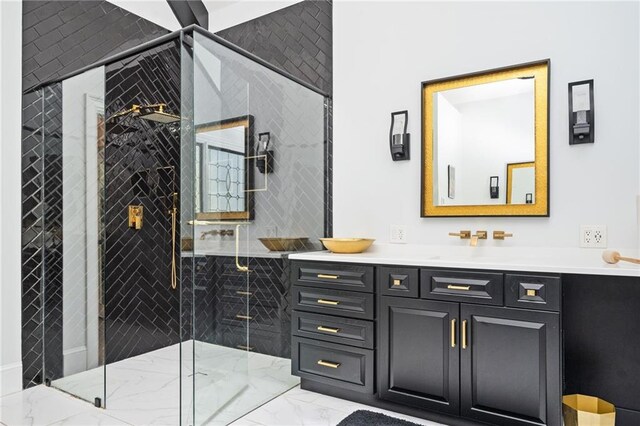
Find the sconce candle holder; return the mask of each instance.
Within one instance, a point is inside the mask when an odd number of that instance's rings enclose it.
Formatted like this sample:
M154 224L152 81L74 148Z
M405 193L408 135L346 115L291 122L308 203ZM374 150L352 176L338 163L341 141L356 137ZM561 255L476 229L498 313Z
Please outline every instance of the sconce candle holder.
M491 176L490 179L490 197L491 199L495 199L499 198L499 177L497 176Z
M390 144L391 156L393 161L410 160L410 134L407 133L408 111L406 110L391 113Z
M588 143L594 143L594 124L595 120L594 101L594 80L587 80L569 83L569 145Z
M274 153L271 147L270 132L264 132L258 134L258 149L256 161L256 166L260 172L264 174L273 172L274 164Z

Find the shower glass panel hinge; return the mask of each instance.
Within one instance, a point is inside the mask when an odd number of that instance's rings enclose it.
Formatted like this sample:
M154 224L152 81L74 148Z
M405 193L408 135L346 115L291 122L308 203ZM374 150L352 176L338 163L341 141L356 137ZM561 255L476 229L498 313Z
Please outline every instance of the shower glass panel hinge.
M95 397L94 400L94 406L98 408L100 408L102 407L101 398L99 397Z

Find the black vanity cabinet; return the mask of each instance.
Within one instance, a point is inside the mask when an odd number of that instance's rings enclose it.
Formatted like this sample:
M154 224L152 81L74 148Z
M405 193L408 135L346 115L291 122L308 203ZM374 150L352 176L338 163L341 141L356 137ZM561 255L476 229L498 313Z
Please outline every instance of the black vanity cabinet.
M460 348L460 412L463 416L491 423L510 425L519 424L538 424L561 425L559 417L561 393L559 317L557 313L465 304L461 304L460 315L463 336Z
M421 408L457 415L459 410L459 382L460 353L458 349L457 332L454 328L459 317L459 305L455 303L382 296L380 301L378 361L379 389L380 398Z
M561 402L562 388L560 313L560 275L548 275L405 267L369 266L344 264L345 276L339 273L340 265L293 261L292 268L294 318L292 359L293 373L302 377L302 388L316 391L450 424L540 425L561 426ZM334 365L344 365L343 375L335 368L325 372L314 363L321 359L334 353ZM368 282L371 275L375 276L376 285L371 295ZM370 347L370 334L373 326L376 330L375 344ZM318 337L319 328L332 328L330 332ZM370 295L374 296L375 314L371 313ZM322 308L322 301L340 302ZM367 364L375 358L374 372ZM374 374L376 378L373 389L370 378ZM368 395L353 394L353 389ZM344 344L361 348L357 351ZM336 273L325 273L330 268Z

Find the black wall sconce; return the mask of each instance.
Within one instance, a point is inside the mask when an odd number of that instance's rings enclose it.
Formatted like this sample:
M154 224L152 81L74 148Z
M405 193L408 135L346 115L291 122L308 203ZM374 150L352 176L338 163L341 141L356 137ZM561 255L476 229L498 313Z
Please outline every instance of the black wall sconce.
M272 173L274 168L274 153L271 147L270 132L264 132L258 134L258 151L256 161L256 166L261 173Z
M407 129L408 115L408 111L405 110L391 113L390 145L391 154L393 161L410 160L410 134L406 133Z
M499 198L499 177L497 176L491 176L490 179L490 197L491 199L495 199Z
M594 127L595 119L593 91L594 84L594 80L587 80L570 83L568 84L569 92L569 145L588 143L594 143Z

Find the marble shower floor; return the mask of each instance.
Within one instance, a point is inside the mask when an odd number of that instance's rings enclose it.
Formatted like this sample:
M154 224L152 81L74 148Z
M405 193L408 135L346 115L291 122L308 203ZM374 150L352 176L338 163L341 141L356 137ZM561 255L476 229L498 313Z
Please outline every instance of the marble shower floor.
M119 418L109 410L95 408L85 402L57 390L40 385L27 390L0 398L0 424L4 426L41 426L88 426L92 425L107 426L131 426L132 424ZM335 398L302 390L297 386L292 389L261 406L231 424L231 426L293 426L297 425L318 426L334 426L341 420L352 412L362 409L379 412L426 426L445 426L433 422ZM133 424L139 426L150 424L142 422Z
M298 378L290 375L290 360L254 353L240 356L237 350L204 343L195 342L196 360L196 424L244 426L287 426L292 425L333 426L352 412L361 409L375 411L408 420L421 425L439 426L432 422L302 390L297 386ZM178 402L180 395L178 381L179 346L175 345L108 365L107 371L107 409L100 409L67 393L43 386L38 386L0 398L0 424L4 426L33 425L80 426L101 425L112 426L179 425ZM54 382L54 386L82 395L90 400L102 393L102 368L77 374ZM182 396L186 406L193 403L192 393L188 391L192 386L191 356L194 345L189 342L183 345L184 391ZM185 410L183 425L193 425L192 410Z
M290 360L201 342L188 341L182 344L182 396L179 382L180 346L174 345L133 357L108 365L106 371L106 411L113 416L133 425L170 425L179 423L179 402L182 397L183 405L190 408L195 401L195 423L192 409L183 410L183 424L225 425L297 385L300 381L290 374ZM104 383L104 368L97 368L53 381L51 386L92 402L96 396L102 396ZM192 367L195 348L195 382ZM195 385L195 399L192 393Z

